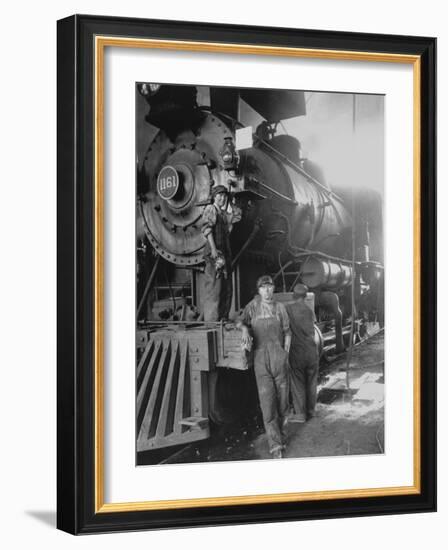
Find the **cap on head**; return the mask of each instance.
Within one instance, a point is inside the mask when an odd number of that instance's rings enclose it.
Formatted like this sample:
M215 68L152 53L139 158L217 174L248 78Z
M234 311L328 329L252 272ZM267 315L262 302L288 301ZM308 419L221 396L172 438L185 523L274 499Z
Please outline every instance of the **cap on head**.
M212 188L211 193L212 198L214 198L217 194L222 193L229 194L229 192L227 188L223 185L217 185L216 187Z
M266 285L270 285L274 286L273 280L271 276L267 275L262 275L264 276L259 277L256 285L258 290L261 286Z
M293 289L293 298L296 299L306 297L308 291L308 287L306 285L302 284L296 284Z

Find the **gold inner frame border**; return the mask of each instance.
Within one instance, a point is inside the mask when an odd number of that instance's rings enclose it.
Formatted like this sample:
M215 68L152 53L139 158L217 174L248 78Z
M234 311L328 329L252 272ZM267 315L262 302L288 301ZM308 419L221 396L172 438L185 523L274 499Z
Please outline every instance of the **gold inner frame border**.
M253 504L292 502L421 494L421 387L420 383L421 365L421 338L420 329L421 307L420 301L421 243L421 92L421 56L370 52L362 52L339 50L311 49L188 41L127 38L111 36L96 36L94 44L95 68L95 172L94 176L95 196L95 258L94 297L95 305L94 387L95 404L94 447L95 451L94 478L95 493L94 502L95 513L142 511ZM112 503L104 503L104 259L104 55L106 47L137 48L216 53L228 53L325 59L413 64L413 246L414 254L413 277L413 313L414 317L413 332L414 337L413 360L413 456L414 460L413 485L406 486L306 492L199 498L186 499Z

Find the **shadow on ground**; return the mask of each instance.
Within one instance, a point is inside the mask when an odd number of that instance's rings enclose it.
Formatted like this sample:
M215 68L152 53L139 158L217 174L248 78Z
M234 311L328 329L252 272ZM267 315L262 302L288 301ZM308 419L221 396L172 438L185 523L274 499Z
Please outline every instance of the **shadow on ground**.
M31 510L32 511L28 510L24 513L34 518L44 524L53 528L56 528L56 511Z

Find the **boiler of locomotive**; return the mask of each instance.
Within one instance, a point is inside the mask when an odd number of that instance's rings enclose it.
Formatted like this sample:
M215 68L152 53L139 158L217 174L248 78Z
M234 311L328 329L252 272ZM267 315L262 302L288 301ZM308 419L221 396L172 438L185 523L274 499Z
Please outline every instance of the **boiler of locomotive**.
M263 228L253 245L262 248L264 252L276 256L279 251L289 253L293 255L306 249L343 256L350 238L351 217L343 202L325 183L322 172L316 164L301 158L299 141L291 135L278 135L266 140L255 139L254 147L241 152L241 166L244 171L245 179L250 189L265 196L266 200L257 203L250 214L249 219L257 217L263 221ZM241 233L246 233L251 228L241 229ZM243 221L243 225L249 221L247 217Z

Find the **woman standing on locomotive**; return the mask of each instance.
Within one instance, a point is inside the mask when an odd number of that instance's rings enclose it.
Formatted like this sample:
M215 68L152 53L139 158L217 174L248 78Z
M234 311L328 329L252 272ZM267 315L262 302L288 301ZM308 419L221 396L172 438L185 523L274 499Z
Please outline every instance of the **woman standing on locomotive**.
M274 286L272 278L267 275L258 278L257 285L258 295L245 307L239 324L242 329L242 342L245 349L250 349L252 342L252 337L249 331L250 327L253 336L254 356L254 369L265 429L268 439L270 451L274 458L282 458L282 453L284 446L283 430L289 410L289 383L288 356L291 340L291 334L288 315L284 305L273 300Z
M202 216L202 232L206 240L204 252L205 271L204 294L204 321L219 321L228 319L232 298L232 262L230 242L230 234L234 224L240 221L242 213L241 207L234 202L229 202L230 194L224 185L218 185L211 191L212 204L206 206Z
M212 191L212 203L205 208L202 218L202 232L207 241L204 252L205 270L204 295L204 321L218 321L228 318L232 297L231 252L229 236L231 228L231 224L226 211L228 196L228 190L222 185L218 185Z

